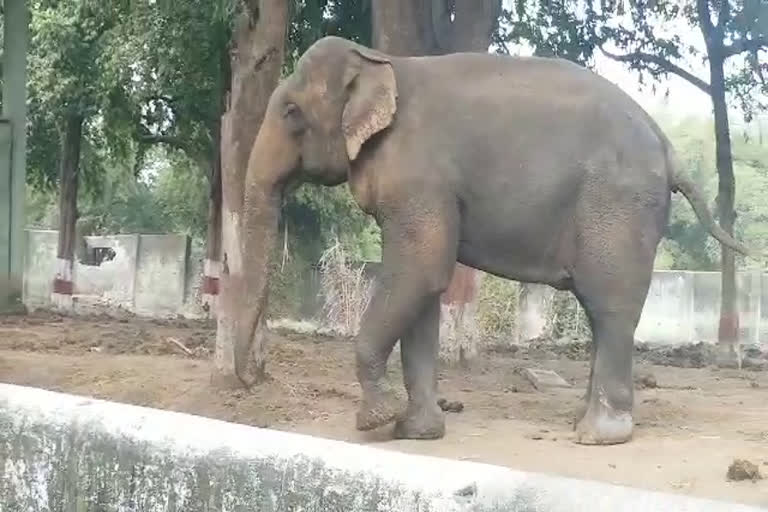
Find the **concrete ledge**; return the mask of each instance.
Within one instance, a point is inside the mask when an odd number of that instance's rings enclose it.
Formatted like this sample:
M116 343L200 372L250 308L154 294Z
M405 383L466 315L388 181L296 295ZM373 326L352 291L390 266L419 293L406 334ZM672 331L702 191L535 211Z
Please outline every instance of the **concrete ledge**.
M377 511L382 512L492 512L696 511L707 512L758 512L758 508L642 491L599 483L524 473L496 466L404 454L363 446L217 421L195 416L73 396L31 388L0 384L0 512L114 511L119 512L270 512L274 511L329 512Z

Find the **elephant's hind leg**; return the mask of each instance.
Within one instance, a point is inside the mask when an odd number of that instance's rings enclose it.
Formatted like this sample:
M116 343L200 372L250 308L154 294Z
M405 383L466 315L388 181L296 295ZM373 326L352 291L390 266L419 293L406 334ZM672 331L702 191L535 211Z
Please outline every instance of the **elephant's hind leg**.
M635 325L633 313L627 312L614 312L602 310L590 312L593 335L593 350L595 354L587 396L586 408L582 417L576 424L576 442L583 444L617 444L626 442L631 439L633 428L633 391L632 374L633 334Z
M583 305L590 321L593 338L593 351L585 412L575 425L576 442L582 444L617 444L629 441L632 437L633 425L632 415L634 396L632 370L634 335L651 280L655 249L644 243L639 243L619 234L604 237L600 242L602 253L591 252L588 257L583 259L574 278L575 293Z

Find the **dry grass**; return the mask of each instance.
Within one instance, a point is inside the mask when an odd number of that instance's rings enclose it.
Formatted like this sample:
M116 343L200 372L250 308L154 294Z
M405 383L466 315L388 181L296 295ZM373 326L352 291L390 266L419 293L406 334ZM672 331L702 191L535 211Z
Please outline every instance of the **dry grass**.
M321 287L324 298L324 307L325 321L330 329L344 336L353 336L358 332L362 315L370 301L374 282L366 276L362 266L353 266L342 244L337 240L324 252L320 260L321 282Z

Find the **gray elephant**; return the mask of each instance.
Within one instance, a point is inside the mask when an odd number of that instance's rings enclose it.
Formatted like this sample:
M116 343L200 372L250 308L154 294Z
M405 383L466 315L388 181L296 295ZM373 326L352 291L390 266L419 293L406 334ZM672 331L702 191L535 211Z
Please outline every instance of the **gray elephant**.
M574 293L589 316L594 342L586 405L575 426L577 443L612 444L629 441L632 433L633 384L632 379L633 336L649 287L657 246L667 223L672 192L680 192L689 200L703 225L723 244L746 255L749 250L716 226L696 186L679 174L670 142L646 112L614 84L571 62L548 58L524 58L472 53L403 58L393 57L337 37L325 37L312 45L298 61L295 71L274 90L248 164L243 217L245 276L235 351L236 372L245 379L252 340L262 335L268 261L275 239L281 200L287 185L302 180L334 187L348 181L356 203L376 220L382 231L382 272L355 341L357 376L363 392L356 428L366 431L394 422L396 438L431 439L445 435L444 415L436 403L439 297L451 281L455 261L512 280L547 284ZM408 404L404 411L383 382L389 355L399 339Z

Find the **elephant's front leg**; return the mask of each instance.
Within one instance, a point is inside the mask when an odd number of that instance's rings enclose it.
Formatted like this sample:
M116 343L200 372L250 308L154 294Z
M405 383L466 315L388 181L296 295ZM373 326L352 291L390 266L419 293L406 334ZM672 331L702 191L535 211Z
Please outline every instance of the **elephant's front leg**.
M439 295L428 299L426 306L408 333L401 338L401 355L405 386L408 393L408 406L404 415L398 419L395 428L395 437L403 439L434 439L443 438L445 431L445 415L437 404L437 365L439 345L439 332L440 306Z
M403 363L404 376L409 395L409 406L404 422L400 422L399 432L410 435L418 432L416 417L424 411L429 400L436 408L436 400L434 387L439 309L439 297L449 284L455 263L458 234L455 209L434 207L428 209L423 201L419 206L400 207L382 223L382 268L373 297L363 316L356 342L357 376L363 392L362 402L357 414L357 430L370 430L394 421L401 409L394 394L383 382L389 357L397 339L402 339ZM424 421L424 432L443 429L433 421L429 426Z
M356 425L358 430L371 430L394 421L401 408L394 393L384 381L388 360L395 343L408 330L426 301L426 295L416 283L408 283L406 279L398 277L383 279L379 282L370 303L361 320L360 331L356 340L356 355L357 377L362 389L362 402L357 414Z

